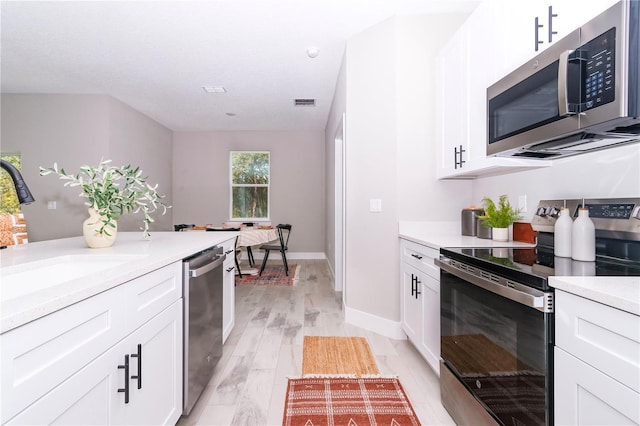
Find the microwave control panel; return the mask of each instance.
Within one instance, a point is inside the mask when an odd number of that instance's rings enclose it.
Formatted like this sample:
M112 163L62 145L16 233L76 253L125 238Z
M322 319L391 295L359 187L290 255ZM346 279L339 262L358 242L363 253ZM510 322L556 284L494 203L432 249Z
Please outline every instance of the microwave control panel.
M582 88L583 93L581 105L581 110L584 111L615 101L615 44L616 28L614 27L598 37L588 42L579 49L582 65Z

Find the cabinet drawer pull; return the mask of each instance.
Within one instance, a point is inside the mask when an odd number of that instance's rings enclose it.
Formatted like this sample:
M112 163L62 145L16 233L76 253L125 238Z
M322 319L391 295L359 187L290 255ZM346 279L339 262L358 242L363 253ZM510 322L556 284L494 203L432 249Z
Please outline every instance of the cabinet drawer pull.
M132 375L131 378L137 380L137 389L141 389L142 387L142 348L141 344L137 344L137 353L135 354L131 354L131 357L136 358L137 358L137 375Z
M127 353L125 356L125 361L123 365L118 365L118 369L124 369L125 376L124 387L125 388L120 388L116 391L119 393L124 392L125 396L125 404L129 404L129 377L130 379L129 372L129 356Z
M411 256L419 260L420 260L424 257L417 254L413 253L415 254L411 254Z
M230 249L230 250L225 251L225 255L226 253L227 255L234 252L234 249Z

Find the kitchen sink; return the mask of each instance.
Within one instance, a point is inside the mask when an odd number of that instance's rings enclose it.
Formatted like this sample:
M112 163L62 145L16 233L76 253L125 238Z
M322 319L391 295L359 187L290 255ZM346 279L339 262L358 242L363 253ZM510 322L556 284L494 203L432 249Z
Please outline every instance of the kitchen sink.
M1 294L2 300L12 299L23 296L64 283L105 273L126 263L141 259L147 255L65 255L3 268L1 272Z

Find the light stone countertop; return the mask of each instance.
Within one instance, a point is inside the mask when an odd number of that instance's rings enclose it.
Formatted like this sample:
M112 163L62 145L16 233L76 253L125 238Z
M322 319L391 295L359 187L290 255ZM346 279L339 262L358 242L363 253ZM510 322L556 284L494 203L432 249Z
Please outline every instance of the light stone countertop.
M549 278L549 286L640 316L640 277L594 276L558 276ZM533 247L536 245L517 242L499 243L484 239L460 235L460 222L399 222L399 237L405 239L437 249L444 247Z
M460 222L399 222L399 237L403 239L409 240L438 250L443 247L535 247L535 244L525 243L513 241L503 242L492 241L494 240L461 235L461 231Z
M153 232L149 241L142 240L142 232L120 232L114 245L110 248L92 249L87 247L82 237L76 237L31 243L9 247L0 251L0 334L131 280L235 237L238 232ZM113 263L106 262L104 267L94 271L89 267L79 277L71 271L61 271L44 284L37 272L39 267L43 265L53 272L57 263L62 264L69 260L81 270L83 263L100 265L105 260L116 259ZM9 285L19 285L19 288L8 288Z
M582 276L578 277L559 276L555 277L549 277L549 285L555 288L600 303L640 316L640 277L624 277Z

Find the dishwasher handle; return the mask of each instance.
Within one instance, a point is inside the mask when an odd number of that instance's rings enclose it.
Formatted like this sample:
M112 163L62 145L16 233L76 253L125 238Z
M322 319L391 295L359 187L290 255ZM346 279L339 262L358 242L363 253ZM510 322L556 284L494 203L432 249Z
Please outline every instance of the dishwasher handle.
M223 263L226 258L225 254L214 257L212 261L201 266L195 269L189 269L189 277L199 277L207 273L223 264Z

